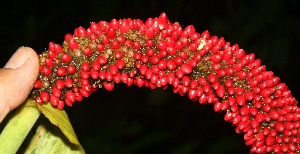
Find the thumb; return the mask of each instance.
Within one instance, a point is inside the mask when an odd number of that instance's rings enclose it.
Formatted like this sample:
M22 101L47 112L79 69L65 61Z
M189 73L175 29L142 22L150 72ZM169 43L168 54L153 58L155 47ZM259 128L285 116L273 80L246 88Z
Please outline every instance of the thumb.
M39 69L39 60L37 55L34 50L28 47L21 47L16 51L3 68L0 69L0 123L8 113L15 108L25 101L33 87L34 83L37 78Z

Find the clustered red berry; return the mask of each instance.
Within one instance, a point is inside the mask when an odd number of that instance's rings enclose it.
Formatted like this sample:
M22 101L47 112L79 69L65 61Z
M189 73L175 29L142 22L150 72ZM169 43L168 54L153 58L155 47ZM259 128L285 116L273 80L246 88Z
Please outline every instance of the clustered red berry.
M192 101L197 101L201 104L208 103L213 104L216 112L226 112L224 119L234 125L237 133L244 133L245 144L252 146L250 153L300 153L300 110L297 106L297 102L283 82L270 71L266 71L266 67L262 65L260 60L255 58L254 54L248 54L236 44L231 45L222 38L211 36L207 30L201 34L195 31L195 28L191 25L183 29L177 22L171 23L167 18L166 14L162 13L158 18L150 18L145 22L138 19L134 20L130 18L119 20L114 19L110 22L101 21L91 23L89 28L78 27L73 34L66 34L65 39L62 46L53 42L49 42L49 50L39 55L40 59L40 72L32 93L32 97L39 105L48 102L59 109L63 109L65 105L70 106L88 96L99 88L103 88L109 91L113 90L115 83L123 83L129 86L133 85L149 87L153 89L160 87L165 89L171 84L174 92L183 95L187 94Z

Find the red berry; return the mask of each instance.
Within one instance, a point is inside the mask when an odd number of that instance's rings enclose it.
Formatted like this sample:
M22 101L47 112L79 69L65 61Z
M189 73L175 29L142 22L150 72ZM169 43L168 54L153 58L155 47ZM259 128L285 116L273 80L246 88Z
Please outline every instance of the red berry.
M92 64L92 69L96 71L100 70L100 64L96 61L95 60Z
M205 78L203 77L201 77L198 79L199 85L204 86L208 83L207 82Z
M249 128L250 124L250 121L248 120L244 122L243 121L238 124L238 128L242 131L244 131Z
M109 68L109 70L112 75L116 75L118 73L118 69L116 65L111 65Z
M240 114L243 116L250 114L249 113L249 108L247 106L243 106L240 110Z
M81 67L83 71L89 71L90 70L90 66L88 62L84 62L84 64L83 62Z
M220 111L222 107L222 103L218 103L220 102L214 104L214 109L216 112Z
M117 38L118 42L122 44L126 42L124 41L126 41L124 36L118 36Z
M64 82L62 80L58 80L55 82L55 86L60 90L64 88Z
M59 101L57 107L60 111L61 110L64 108L64 102L63 101Z
M197 49L197 45L194 43L190 43L192 44L189 44L188 48L190 52L195 52Z
M65 95L67 100L72 103L75 102L75 94L73 92L69 91L67 91Z
M67 73L71 75L75 73L76 71L76 67L73 65L68 65L66 69Z
M116 32L113 28L109 28L106 33L107 33L108 38L111 39L115 38L116 34Z
M48 102L49 98L49 94L46 92L44 91L40 93L40 98L43 103Z
M190 89L196 89L198 86L198 81L194 79L195 80L191 80L190 85Z
M113 76L111 72L106 72L105 75L105 79L108 81L112 81L113 80Z
M175 45L176 49L181 50L183 49L184 45L180 40L179 40L175 42Z
M149 57L145 55L142 55L141 58L141 62L145 63L144 64L148 63L149 59Z
M182 70L184 74L190 74L192 71L192 67L190 65L186 64L182 64L181 66L181 70Z
M245 99L248 101L252 101L254 97L252 92L251 91L247 91L245 94Z
M69 46L70 50L78 49L79 45L77 41L78 40L72 39L69 41Z
M125 68L126 63L122 60L116 60L116 65L119 70L121 70Z
M54 50L58 55L61 51L62 53L62 48L59 44L55 44L54 46Z
M195 68L197 66L197 62L195 60L191 59L188 61L188 65L192 68Z
M95 47L97 47L97 50L101 52L104 51L105 47L105 45L101 44L99 44Z
M233 84L232 80L228 79L226 81L225 79L224 85L227 87L232 87L233 85Z
M98 56L97 61L100 65L105 65L107 63L107 59L103 56Z
M151 83L156 84L158 80L159 79L157 75L152 75L150 79Z
M65 82L65 86L68 88L71 88L73 86L73 82L71 78L66 78L64 82Z
M141 46L140 42L136 41L135 43L134 41L133 48L138 50L142 47Z
M221 60L221 56L218 54L213 54L212 56L211 54L210 60L214 63L219 63Z
M114 49L119 49L120 47L120 43L117 41L113 41L111 44L111 48Z
M154 45L154 41L150 39L146 40L146 45L145 43L146 47L153 47ZM147 31L146 34L147 36Z
M119 24L118 20L114 19L112 19L110 23L110 26L115 29L119 28Z
M67 33L64 38L64 41L68 42L66 41L68 41L73 37L72 34L68 33Z
M80 73L80 77L84 79L88 79L90 76L89 72L85 71L81 71Z
M238 116L232 119L234 120L231 122L235 125L237 125L241 120L241 116Z
M235 88L233 87L228 87L227 89L227 93L230 95L234 95L235 91Z
M237 74L237 77L242 80L245 79L247 74L243 71L239 71Z
M173 84L173 83L175 79L175 75L173 73L169 73L167 76L167 81L169 84Z
M236 58L241 59L245 56L245 51L242 49L240 49L236 51L235 54Z
M114 89L114 84L112 83L104 83L103 85L106 90L111 91Z
M234 73L235 72L233 68L229 67L228 67L225 69L227 76L232 76Z
M55 46L54 48L55 44L56 43L50 42L48 45L49 51L55 51Z
M54 59L56 56L57 55L55 51L53 51L49 50L48 52L49 58Z
M198 97L202 96L203 94L203 89L201 88L197 88L197 91L196 92Z
M128 79L128 75L126 73L122 73L121 76L121 80L123 83L127 83Z
M190 82L190 77L186 76L182 77L182 82L183 86L189 86Z
M184 59L183 58L176 56L178 57L176 57L173 59L175 63L177 66L181 66L184 62Z
M136 52L135 52L133 56L135 60L140 60L142 55L140 54L142 53Z
M216 94L217 92L217 96L221 97L221 98L225 96L225 88L222 86L221 86L217 89Z
M43 72L43 73L45 76L49 76L52 72L52 70L48 67L44 67Z
M90 47L86 47L83 52L84 55L89 56L93 53L93 51Z
M164 58L167 57L168 54L166 50L160 50L158 54L160 58Z
M159 41L157 45L158 49L162 50L166 50L167 48L166 42L162 41Z
M215 83L218 79L217 75L215 74L209 74L208 79L209 82L211 83Z
M80 26L79 28L75 29L74 34L76 36L83 37L81 36L86 36L86 32L85 28L84 28Z
M54 62L52 58L47 58L45 61L46 66L49 67L53 67L54 66Z
M91 78L96 79L94 80L98 79L99 74L98 71L94 70L91 70L90 73Z
M104 46L104 47L108 44L110 43L110 39L107 37L103 37L101 41Z
M156 75L160 73L160 70L157 65L153 65L151 69L153 75L154 73Z
M50 97L50 102L52 106L57 106L59 103L59 98L51 94Z
M106 72L104 71L100 71L98 76L99 76L100 81L101 80L104 80L106 77Z
M82 84L81 87L84 91L89 92L91 91L91 87L90 84Z
M182 69L177 69L175 73L177 78L181 79L184 75L184 73Z
M121 22L120 27L120 33L127 33L129 30L129 26L126 22L122 21L124 22Z
M38 79L38 81L37 79L34 85L34 88L38 89L42 87L42 81Z
M124 54L122 53L124 52L118 51L113 54L115 54L115 58L118 60L122 59Z
M52 94L56 97L60 97L62 93L61 94L61 90L56 87L52 87Z
M158 21L160 29L162 29L166 23L167 21L167 17L166 13L161 13L160 17L159 15Z
M285 130L290 131L294 128L294 126L292 122L286 122L285 125Z
M67 72L65 68L61 67L59 67L56 72L57 75L61 77L66 75L66 71Z
M62 61L65 63L69 63L72 59L73 58L69 55L71 54L67 54L67 53L62 56Z
M150 62L155 65L159 63L160 59L159 56L155 55L154 55L150 58Z
M148 28L150 29L147 29L145 34L148 39L154 38L155 36L155 32L153 28Z
M145 82L144 79L140 78L137 78L135 82L137 82L135 84L139 87L140 87L144 86Z
M176 65L173 60L168 60L167 62L167 66L168 70L172 71L176 69Z
M243 106L246 104L246 100L245 97L240 95L241 96L237 96L236 99L236 101L238 105Z
M203 32L202 31L201 37L205 39L210 39L210 35L208 30L207 30Z
M244 89L241 87L236 87L235 92L236 95L244 95Z

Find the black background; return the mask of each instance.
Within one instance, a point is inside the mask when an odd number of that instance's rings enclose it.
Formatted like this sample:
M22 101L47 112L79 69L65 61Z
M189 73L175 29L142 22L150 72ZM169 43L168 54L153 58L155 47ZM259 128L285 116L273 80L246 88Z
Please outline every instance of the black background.
M281 78L281 81L286 83L294 96L299 100L300 93L299 86L299 49L300 35L299 0L269 0L263 1L257 0L245 1L223 0L206 1L194 0L177 1L167 0L156 0L140 1L136 0L78 1L28 1L16 0L14 1L0 1L0 66L3 67L13 53L21 46L29 46L39 53L45 51L50 41L58 43L63 42L64 34L73 32L75 28L81 26L88 27L90 22L104 20L109 21L114 18L118 19L131 17L135 19L139 18L145 21L149 17L157 17L162 12L166 12L172 22L178 22L184 27L193 24L198 32L209 30L211 34L223 37L232 44L237 44L248 53L254 52L256 57L262 60L262 64ZM244 145L243 136L235 133L233 127L223 121L223 114L215 114L211 105L201 105L172 93L171 89L164 91L160 89L156 90L118 85L112 93L100 90L82 102L66 109L80 141L87 153L171 153L175 154L186 153L248 153L249 148Z

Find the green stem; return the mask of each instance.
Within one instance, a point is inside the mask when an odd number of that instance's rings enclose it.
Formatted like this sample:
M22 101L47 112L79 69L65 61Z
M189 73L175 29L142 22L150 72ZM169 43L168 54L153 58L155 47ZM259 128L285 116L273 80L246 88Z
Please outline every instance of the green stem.
M0 135L0 154L5 153L5 154L16 153L19 148L32 128L41 113L37 107L34 101L28 99L22 106L18 108L14 114L8 122Z

